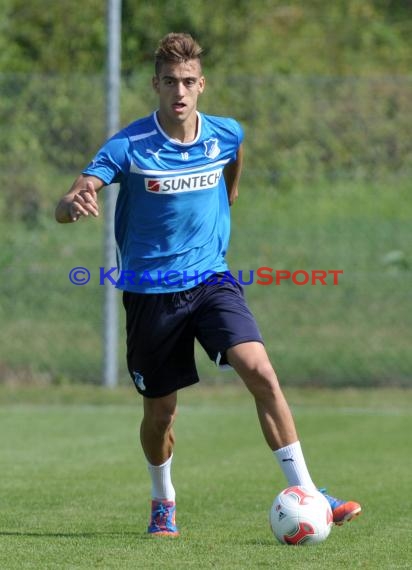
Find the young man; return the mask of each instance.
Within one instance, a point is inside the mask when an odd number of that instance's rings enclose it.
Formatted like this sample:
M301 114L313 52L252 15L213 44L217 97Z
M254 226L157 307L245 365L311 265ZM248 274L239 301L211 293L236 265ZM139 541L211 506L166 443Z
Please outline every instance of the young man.
M305 463L292 416L264 347L258 327L244 299L241 287L234 279L225 279L224 274L228 269L225 259L230 229L230 205L237 199L243 152L242 146L243 132L236 120L202 114L197 111L197 102L205 87L200 61L201 49L190 35L171 33L162 39L156 52L153 87L158 96L159 107L154 113L131 124L109 140L75 182L56 207L56 220L62 223L76 222L81 216L98 215L97 193L111 182L121 182L115 217L115 233L118 246L119 279L117 285L122 290L126 314L128 367L137 390L143 396L144 412L140 433L152 484L152 512L148 532L157 535L178 535L175 519L175 491L171 478L171 466L175 439L173 429L177 403L177 390L199 381L194 360L194 342L196 338L217 365L232 365L254 397L263 434L290 485L302 485L315 488ZM342 501L326 495L332 507L335 524L341 524L361 512L359 503Z

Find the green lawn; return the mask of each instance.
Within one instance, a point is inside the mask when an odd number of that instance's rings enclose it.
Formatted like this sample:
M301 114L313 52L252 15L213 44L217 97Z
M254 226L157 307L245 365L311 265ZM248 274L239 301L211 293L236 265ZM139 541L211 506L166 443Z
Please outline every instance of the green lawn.
M18 389L2 386L0 392L1 490L0 533L0 568L5 570L22 569L80 569L193 568L246 569L280 567L284 569L367 568L372 570L411 568L411 504L410 481L412 466L410 447L412 391L390 390L363 391L287 390L312 474L319 486L327 486L330 493L361 501L364 513L357 520L341 528L335 527L327 541L319 546L297 548L278 545L269 530L268 511L274 497L286 484L260 434L252 402L245 389L234 386L207 388L194 387L181 393L173 474L178 504L177 520L182 534L178 539L155 539L145 534L149 510L149 482L144 459L138 444L138 425L141 415L141 402L131 388L110 392L90 387L70 387L43 389Z

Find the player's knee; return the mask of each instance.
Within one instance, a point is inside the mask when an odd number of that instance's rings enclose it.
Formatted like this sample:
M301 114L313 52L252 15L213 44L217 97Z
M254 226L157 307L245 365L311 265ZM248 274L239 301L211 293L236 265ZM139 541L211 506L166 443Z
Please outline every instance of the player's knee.
M256 364L250 367L243 378L246 385L250 391L255 397L265 399L275 397L279 389L279 383L275 371L269 362L261 363L257 362Z
M153 430L159 433L164 433L168 431L172 426L175 420L176 416L176 411L167 408L159 407L150 410L145 413L145 421L150 424Z
M269 360L262 361L256 361L250 364L248 368L247 375L251 377L260 383L269 385L277 379L276 374Z
M147 427L154 431L161 432L165 432L170 429L173 424L177 414L177 397L175 392L167 396L158 398L143 398L143 410L144 408L143 424Z

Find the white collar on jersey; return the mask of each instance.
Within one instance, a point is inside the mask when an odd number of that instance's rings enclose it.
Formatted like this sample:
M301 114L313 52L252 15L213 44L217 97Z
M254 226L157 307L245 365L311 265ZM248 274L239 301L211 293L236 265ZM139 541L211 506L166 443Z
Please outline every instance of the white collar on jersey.
M170 137L162 128L158 120L157 115L158 109L153 114L153 118L157 128L165 138L174 143L185 147L192 145L199 140L202 126L202 118L200 113L196 110L197 118L197 131L195 139L189 142L182 142L176 139Z

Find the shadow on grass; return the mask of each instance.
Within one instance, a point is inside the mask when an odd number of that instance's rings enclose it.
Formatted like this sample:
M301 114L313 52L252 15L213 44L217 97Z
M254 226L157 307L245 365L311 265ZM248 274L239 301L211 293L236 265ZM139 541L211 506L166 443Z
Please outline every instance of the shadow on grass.
M151 535L146 532L107 532L103 531L87 532L60 532L6 531L0 531L0 537L38 538L69 538L83 538L87 539L106 538L132 537L141 541L165 541L180 542L185 536L175 537L158 537ZM266 539L250 539L241 542L243 545L272 547L275 546L282 546L276 540Z
M146 533L126 532L106 532L102 531L90 532L44 532L14 531L0 531L0 537L14 537L47 538L80 538L78 537L89 538L114 537L131 536L144 540L153 538Z

